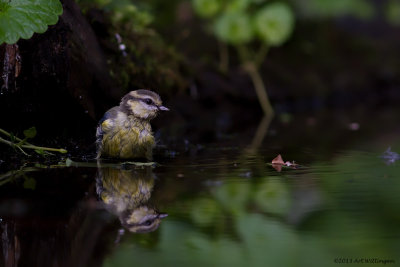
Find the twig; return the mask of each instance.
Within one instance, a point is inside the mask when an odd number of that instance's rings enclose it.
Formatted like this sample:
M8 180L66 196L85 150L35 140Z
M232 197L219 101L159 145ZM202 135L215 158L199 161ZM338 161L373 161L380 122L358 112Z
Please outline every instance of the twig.
M12 147L17 147L22 152L26 155L29 155L25 152L24 152L22 148L25 148L37 150L50 151L62 153L67 153L67 150L63 149L52 148L36 146L26 142L26 140L21 139L17 137L14 137L14 138L21 143L17 144L16 144L10 141L8 141L0 137L0 142L11 146ZM13 136L11 134L2 129L0 129L0 133L3 133L9 137Z
M4 143L8 145L9 145L14 148L18 148L24 155L28 156L30 155L26 153L20 146L15 144L0 137L0 142Z
M0 128L0 133L1 133L11 138L12 136L11 134L4 130ZM14 137L15 139L20 142L24 142L24 140L26 144L30 144L27 142L26 141L26 140L21 139L15 136Z

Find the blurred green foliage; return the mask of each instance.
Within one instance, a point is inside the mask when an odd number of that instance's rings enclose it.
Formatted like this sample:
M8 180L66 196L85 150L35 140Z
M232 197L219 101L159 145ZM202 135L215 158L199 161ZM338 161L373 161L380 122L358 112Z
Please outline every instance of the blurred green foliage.
M166 44L163 39L153 27L152 22L154 18L150 10L149 6L141 2L136 2L128 0L79 0L78 2L84 14L88 15L90 21L94 21L102 25L98 33L101 44L105 44L104 48L108 61L111 76L119 87L127 91L137 88L157 88L165 95L173 93L170 88L180 89L184 88L186 84L181 75L180 67L183 61L179 53L177 53L173 47ZM90 17L93 13L98 14L94 17ZM97 15L102 18L98 21ZM96 11L92 13L88 11Z
M375 13L374 7L371 1L367 0L334 0L336 1L328 0L292 0L297 3L297 7L303 15L309 17L320 18L340 16L346 15L353 16L360 18L367 19L372 18Z
M39 0L35 1L25 0L11 0L7 1L3 0L0 3L0 43L15 44L20 38L27 39L32 37L33 33L43 33L47 30L48 25L52 25L57 23L59 15L61 15L63 11L62 5L59 0Z
M397 261L399 222L400 193L399 166L395 164L387 167L377 154L354 152L338 155L330 162L316 162L305 171L299 172L292 170L273 175L274 171L264 171L268 176L255 179L239 179L233 171L232 178L226 179L222 185L217 185L211 189L209 195L194 195L190 205L182 205L181 200L168 206L167 213L184 215L164 220L159 230L158 243L150 249L135 241L135 236L127 237L114 252L106 260L104 266L125 266L130 263L154 266L160 265L167 266L185 265L198 266L263 266L267 264L273 266L336 266L334 258L377 258ZM294 224L289 218L299 212L303 212L303 218ZM323 198L310 198L314 191L319 191ZM313 209L303 204L313 202L315 204ZM192 216L184 216L185 212Z
M389 0L386 5L385 10L386 16L389 22L393 24L393 25L400 26L400 2L396 0Z
M23 131L24 136L28 139L31 139L35 137L37 133L37 131L35 127L32 127Z
M78 0L78 4L82 7L84 11L90 8L95 8L103 10L110 13L111 24L117 25L115 24L123 25L132 29L138 31L142 30L149 26L153 20L151 13L142 8L140 8L131 1L129 0Z
M294 14L288 4L284 2L267 2L259 0L232 0L228 1L218 0L193 0L193 5L195 12L206 20L211 25L212 31L216 38L224 44L229 44L235 47L239 56L243 69L248 73L252 81L260 104L264 112L267 116L271 116L274 112L266 91L265 85L259 72L260 64L263 62L270 47L279 46L288 40L292 33L294 25ZM229 66L228 50L225 45L221 45L220 54L220 71L227 73ZM258 42L259 48L255 49L251 45Z
M263 8L257 12L255 19L255 25L256 31L262 41L273 46L278 46L280 45L289 38L293 30L294 22L294 17L290 10L285 4L281 3L273 3Z
M286 3L282 2L264 3L267 1L241 0L233 0L229 1L217 0L193 0L193 7L197 14L206 19L211 23L214 33L219 40L235 45L244 44L258 40L263 42L267 45L278 46L285 42L290 36L292 32L294 24L294 15L291 9Z
M254 33L252 25L250 18L246 13L239 12L237 13L227 13L223 14L216 20L215 25L215 33L218 38L223 41L232 44L238 44L247 43L251 41L254 37Z

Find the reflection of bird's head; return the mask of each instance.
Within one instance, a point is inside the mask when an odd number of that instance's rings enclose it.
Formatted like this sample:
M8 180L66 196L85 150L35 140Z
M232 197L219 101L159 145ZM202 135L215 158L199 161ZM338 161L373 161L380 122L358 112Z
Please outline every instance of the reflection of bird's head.
M124 96L121 101L120 106L121 108L126 114L131 115L140 119L150 120L156 117L159 111L168 111L169 109L163 106L162 107L162 102L160 96L156 93L148 90L140 89L141 90L132 91Z
M122 224L130 231L136 233L145 233L153 231L158 228L162 218L164 218L168 215L164 213L160 213L154 209L147 206L140 206L133 210L129 210L123 214L120 218Z

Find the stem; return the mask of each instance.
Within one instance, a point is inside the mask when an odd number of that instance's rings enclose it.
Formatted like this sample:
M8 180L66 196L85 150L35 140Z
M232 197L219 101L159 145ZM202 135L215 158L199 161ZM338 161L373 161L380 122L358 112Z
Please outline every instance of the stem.
M67 150L61 148L61 149L52 148L36 146L37 145L21 145L21 147L32 149L39 150L51 151L56 152L63 153L67 153Z
M255 61L256 66L258 69L263 62L269 50L269 47L266 45L261 45L256 54Z
M246 46L242 45L237 45L239 46L236 46L237 51L239 55L239 57L242 63L244 63L250 60L249 52Z
M220 57L219 68L223 73L227 73L229 68L229 53L227 44L223 42L220 41L218 42L219 46L219 51Z
M4 130L0 128L0 133L1 133L9 137L11 137L11 134ZM15 139L20 142L25 141L15 136L14 137ZM30 144L26 142L24 142L27 144Z
M274 112L274 111L268 97L264 83L254 62L248 62L244 64L243 65L244 69L249 75L253 83L258 99L263 110L266 116L273 116Z
M26 153L20 146L15 144L0 137L0 142L4 143L11 146L11 147L18 148L24 155L28 156L30 155Z

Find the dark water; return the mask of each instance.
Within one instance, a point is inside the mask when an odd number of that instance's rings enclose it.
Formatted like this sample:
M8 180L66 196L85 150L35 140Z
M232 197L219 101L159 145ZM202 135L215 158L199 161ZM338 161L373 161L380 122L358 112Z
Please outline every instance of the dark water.
M384 120L385 114L375 119L382 124L378 127L356 122L339 120L306 118L291 123L284 119L272 125L257 152L249 154L246 143L250 144L252 137L232 136L222 143L201 145L187 143L173 150L164 151L159 155L156 166L138 166L115 164L103 164L98 167L96 162L90 162L80 167L35 168L30 164L12 176L2 176L0 190L1 266L339 266L346 262L350 265L397 266L400 262L400 162L381 158L383 153L390 144L393 151L400 152L400 145L396 121L390 118L391 124ZM284 168L279 173L269 163L279 152L285 160L294 160L300 165L298 169Z

